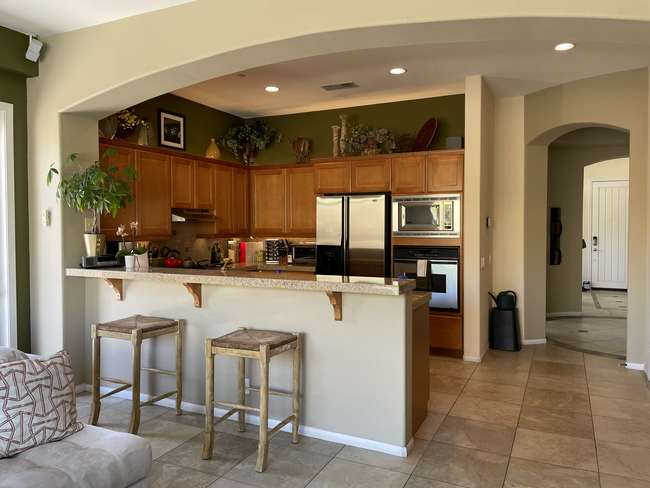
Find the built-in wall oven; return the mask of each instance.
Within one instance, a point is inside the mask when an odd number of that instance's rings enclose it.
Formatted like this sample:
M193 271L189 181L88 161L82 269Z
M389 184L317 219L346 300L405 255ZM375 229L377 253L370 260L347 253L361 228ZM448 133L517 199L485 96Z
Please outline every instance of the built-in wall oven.
M397 196L392 198L392 236L399 238L459 238L461 233L461 199L460 194L436 194L433 195Z
M460 282L459 277L460 247L455 247L393 246L393 277L397 279L401 276L416 280L416 290L431 292L432 296L429 305L430 311L460 312ZM417 279L418 261L425 261L430 274L430 279Z

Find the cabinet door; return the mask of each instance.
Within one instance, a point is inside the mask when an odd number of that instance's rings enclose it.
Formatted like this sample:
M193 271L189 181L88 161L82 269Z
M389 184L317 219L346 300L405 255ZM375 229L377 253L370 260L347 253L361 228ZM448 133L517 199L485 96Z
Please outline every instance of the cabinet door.
M297 235L316 236L316 196L314 192L314 171L312 167L303 168L302 167L286 169L287 221L287 233L290 235Z
M357 193L380 192L391 192L391 161L387 159L375 160L351 161L351 193Z
M123 223L129 229L129 223L136 220L136 205L135 200L126 208L119 210L114 218L112 212L100 217L100 226L101 232L106 234L106 241L120 241L122 238L116 235L117 227ZM123 168L128 165L134 166L134 150L120 147L115 147L118 153L110 156L110 159L101 161L117 167L118 171L117 175L121 178L123 177ZM102 144L99 145L100 159L106 150L113 146ZM132 189L135 193L135 182L130 182Z
M429 315L430 343L430 347L448 349L463 350L463 345L462 317Z
M232 201L233 208L232 217L233 233L250 235L250 213L249 180L249 170L242 168L233 168L232 178L233 182L232 189L233 196Z
M392 160L392 194L422 194L426 192L425 163L425 158L421 156L419 157L414 157L396 158Z
M233 223L233 167L218 165L216 168L216 185L217 205L216 214L219 219L217 226L219 234L230 234L234 232Z
M216 165L211 163L196 161L194 161L195 165L194 170L194 178L195 176L194 187L195 190L194 197L195 208L200 209L207 209L211 210L215 209L215 175Z
M463 155L457 154L455 155L444 155L428 156L426 164L427 180L427 192L461 191L463 188Z
M136 184L136 196L137 200L136 211L137 221L139 222L138 237L148 240L167 240L171 235L171 164L169 156L141 151L135 151L135 167L139 174Z
M172 208L185 208L189 209L196 208L194 199L195 189L194 183L195 183L194 171L195 167L195 162L189 159L175 157L171 158Z
M251 187L252 203L251 207L252 215L251 230L254 235L259 235L263 234L267 236L285 234L285 171L281 169L269 169L267 170L255 170L251 171Z
M351 184L350 177L350 162L336 162L334 163L322 163L314 165L315 185L315 194L334 193L350 193Z

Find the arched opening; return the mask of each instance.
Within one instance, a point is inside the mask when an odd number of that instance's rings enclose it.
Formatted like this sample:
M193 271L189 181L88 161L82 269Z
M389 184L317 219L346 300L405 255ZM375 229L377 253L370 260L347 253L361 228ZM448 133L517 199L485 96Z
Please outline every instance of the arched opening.
M546 242L547 248L546 281L546 337L548 342L555 343L571 349L625 359L626 347L625 312L621 312L621 303L626 302L627 278L627 247L629 133L615 129L594 127L574 130L556 139L548 146L547 225ZM596 290L582 291L591 279L593 267Z

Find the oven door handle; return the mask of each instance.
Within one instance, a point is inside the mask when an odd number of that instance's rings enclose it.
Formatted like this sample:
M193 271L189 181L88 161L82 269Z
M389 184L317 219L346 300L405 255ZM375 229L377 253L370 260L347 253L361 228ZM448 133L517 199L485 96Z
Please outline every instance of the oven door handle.
M430 264L445 265L454 265L458 266L460 261L454 260L447 260L429 259L425 258L423 259L394 259L394 262L399 263L415 263L420 260L427 260Z

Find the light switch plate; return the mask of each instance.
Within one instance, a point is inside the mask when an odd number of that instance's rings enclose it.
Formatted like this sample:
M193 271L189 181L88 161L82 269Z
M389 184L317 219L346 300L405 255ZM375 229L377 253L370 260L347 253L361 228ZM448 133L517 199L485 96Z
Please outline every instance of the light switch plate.
M480 264L481 269L483 269L485 266L485 261L484 257L481 257Z

